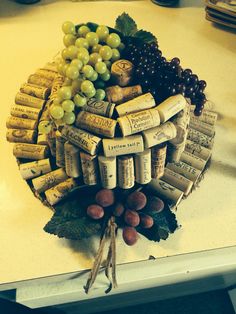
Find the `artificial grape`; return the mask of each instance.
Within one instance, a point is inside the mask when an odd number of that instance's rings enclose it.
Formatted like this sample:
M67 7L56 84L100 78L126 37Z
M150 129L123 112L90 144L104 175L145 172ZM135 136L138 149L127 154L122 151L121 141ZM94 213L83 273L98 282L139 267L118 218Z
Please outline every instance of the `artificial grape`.
M93 67L90 65L85 65L82 69L82 73L84 74L86 78L89 78L93 75L94 71Z
M91 54L90 53L89 60L89 64L95 66L95 65L97 62L101 62L102 60L102 58L100 54L96 52L95 52Z
M139 191L135 191L130 194L127 199L127 205L129 209L136 210L140 210L145 207L147 200L145 194Z
M71 99L72 94L71 91L71 87L67 86L64 86L60 88L58 92L58 97L63 100L70 99Z
M109 34L109 30L107 26L103 25L99 25L96 30L96 34L97 34L100 41L104 41L107 37Z
M96 91L95 98L98 100L103 100L105 98L106 94L104 90L102 89L97 89Z
M52 117L53 118L57 120L58 119L59 119L63 118L64 114L64 111L62 107L61 106L53 105L50 108L50 113Z
M62 103L62 107L65 112L72 112L74 109L75 105L73 101L71 100L64 100Z
M108 81L110 79L111 75L109 70L106 70L106 72L102 74L100 74L100 78L104 81Z
M112 50L108 45L104 45L104 47L103 45L99 51L99 53L103 60L110 60L112 56Z
M104 210L101 206L94 204L90 205L89 205L87 209L87 215L93 219L98 220L96 219L101 219L104 215Z
M81 60L77 59L73 59L70 64L72 66L78 67L76 68L80 71L81 70L83 66L83 62Z
M119 47L119 46L121 42L120 36L119 35L115 33L111 33L107 38L106 41L107 45L111 47L111 48L115 48Z
M97 203L98 204L103 207L107 207L113 205L115 200L114 193L112 190L107 189L103 189L96 193L95 199Z
M85 37L87 34L88 33L90 32L90 28L88 26L85 25L81 26L78 30L78 34L83 37Z
M72 65L69 65L66 71L66 76L70 79L74 80L78 78L79 76L79 71L77 67Z
M102 45L98 44L94 45L92 48L92 52L100 53L99 52L100 48L101 50Z
M140 226L143 228L147 229L152 227L154 223L153 218L149 215L145 215L147 214L140 213Z
M79 107L83 107L85 104L86 106L87 100L86 98L83 94L79 93L75 95L73 99L76 106Z
M137 212L136 211L127 209L125 212L124 216L124 220L129 226L134 227L138 226L140 222L140 218Z
M98 76L98 73L95 71L94 70L92 76L89 77L89 80L93 82L97 80Z
M76 47L80 48L82 47L87 49L89 48L89 44L87 40L88 39L86 39L82 37L81 37L77 39L76 38L75 45Z
M62 30L64 33L65 34L75 34L75 26L72 22L68 21L65 21L62 25Z
M73 59L77 57L78 52L78 48L76 46L72 45L66 48L67 50L67 54L71 60L72 59Z
M121 215L124 213L125 209L123 204L119 202L120 203L116 203L114 206L113 211L113 215L117 217L123 216Z
M125 227L123 230L122 234L124 242L128 245L130 246L134 245L137 241L138 239L138 235L136 230L134 229L136 228L130 227Z
M64 34L63 41L64 45L67 47L71 46L69 45L74 45L76 41L76 37L72 34L66 34L65 36Z
M106 64L104 62L100 61L95 64L95 70L98 72L96 73L102 74L106 72L107 70Z
M101 80L97 80L94 84L95 88L100 89L104 89L106 86L105 82Z
M87 94L87 93L91 92L94 88L94 86L92 82L88 80L84 80L81 85L81 90L82 92Z
M39 133L46 134L50 133L50 132L52 128L52 127L51 123L48 121L41 121L38 126L38 129Z
M98 35L94 32L90 32L88 33L87 33L85 37L87 40L90 47L91 47L98 44L99 40L99 39Z
M205 89L207 85L206 81L202 80L201 79L198 83L198 86L200 90L204 90Z
M94 97L96 93L96 89L94 87L92 90L86 93L85 93L88 98L93 98Z
M74 112L65 112L63 118L62 117L63 122L69 125L73 124L75 121L76 116L75 116Z
M164 202L159 198L155 196L153 196L148 199L147 208L147 210L153 211L160 212L164 209Z

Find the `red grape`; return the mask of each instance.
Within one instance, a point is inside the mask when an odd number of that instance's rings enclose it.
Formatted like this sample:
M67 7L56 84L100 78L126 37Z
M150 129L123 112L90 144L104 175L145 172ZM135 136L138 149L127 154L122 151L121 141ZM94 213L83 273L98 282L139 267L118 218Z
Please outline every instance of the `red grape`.
M136 230L134 229L136 228L130 227L125 227L123 230L123 234L122 234L124 241L126 244L131 246L135 244L136 243L138 239L138 235Z
M145 194L139 191L135 191L128 196L127 201L127 207L133 210L140 210L144 208L146 204L147 200Z
M164 202L159 198L155 196L151 196L153 197L149 198L148 203L148 210L152 210L157 212L161 212L164 208Z
M129 225L133 227L135 227L139 225L140 221L140 219L138 213L134 211L127 209L129 210L126 210L124 218L125 222Z
M112 190L106 189L102 189L97 193L95 198L97 203L103 207L107 207L113 205L114 203L114 192Z
M87 215L93 219L97 219L95 220L102 218L104 215L104 209L100 206L96 204L91 204L93 205L89 205L87 209Z
M147 229L152 227L154 223L153 218L151 216L141 213L140 216L140 226L143 228Z
M113 211L113 215L117 217L120 217L123 213L125 209L123 204L122 203L119 203L115 204Z

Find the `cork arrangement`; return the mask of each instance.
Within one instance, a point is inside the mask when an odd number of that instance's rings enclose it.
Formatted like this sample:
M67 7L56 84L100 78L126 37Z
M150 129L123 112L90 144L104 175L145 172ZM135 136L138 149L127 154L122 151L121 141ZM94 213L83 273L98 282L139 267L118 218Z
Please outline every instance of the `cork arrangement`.
M81 25L73 34L84 44L87 39L90 62L85 60L85 54L77 51L76 60L84 62L80 75L82 83L89 79L87 61L98 72L97 76L106 78L99 73L102 63L107 64L108 79L103 79L104 97L102 91L83 90L83 86L72 89L78 81L71 73L60 69L60 61L54 60L30 75L17 94L6 123L8 141L14 143L13 152L18 161L20 174L35 194L46 205L55 210L52 220L65 210L68 216L77 206L81 212L79 217L72 216L71 221L78 218L77 234L59 232L49 224L45 227L45 231L72 239L79 239L88 237L99 231L102 240L85 291L88 292L95 280L102 258L105 242L110 241L106 267L106 274L110 280L111 286L116 286L115 263L115 245L116 231L118 227L123 228L123 238L126 244L131 245L136 243L139 233L154 241L167 238L169 233L173 233L178 226L171 208L176 208L182 199L188 196L199 181L211 157L214 140L217 114L198 105L193 104L191 97L186 93L177 92L162 99L144 85L137 75L135 60L131 61L127 52L118 51L119 57L107 59L108 48L104 44L105 25L95 28L103 50L99 52L103 59L93 65L93 51L96 43L91 44L91 37L94 41L95 35L81 37ZM54 108L60 106L65 109L64 118L56 117ZM118 47L114 42L118 40L109 29L111 38L105 41L113 47ZM129 47L131 39L119 33L122 43ZM64 96L69 81L72 85L69 96ZM67 67L78 62L66 57ZM94 25L90 24L84 25L91 30ZM107 274L111 267L112 279ZM90 196L85 200L87 192L91 190ZM68 27L67 23L64 31L67 36ZM73 108L73 112L67 109L70 104ZM167 226L162 227L163 218ZM153 50L154 44L148 44ZM63 105L57 103L60 98ZM167 236L162 234L167 231Z

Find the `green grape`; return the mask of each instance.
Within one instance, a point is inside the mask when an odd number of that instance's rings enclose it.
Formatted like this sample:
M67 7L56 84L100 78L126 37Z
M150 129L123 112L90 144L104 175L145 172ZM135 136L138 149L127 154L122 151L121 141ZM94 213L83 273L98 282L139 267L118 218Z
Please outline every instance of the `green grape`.
M76 39L75 44L78 48L82 48L81 47L88 49L89 47L88 41L84 38L82 37L77 39Z
M97 62L102 61L102 58L99 53L93 52L95 53L90 54L89 59L89 64L94 66Z
M100 49L99 53L104 61L105 59L106 61L111 59L112 55L112 50L109 46L105 45Z
M75 34L75 26L72 22L68 21L65 21L62 25L62 30L64 33L65 34Z
M73 80L78 78L79 74L79 71L77 67L72 65L69 65L69 66L66 71L66 75L68 78Z
M89 54L87 49L85 48L79 48L77 58L82 61L84 65L88 63L89 59Z
M62 58L65 60L69 58L69 56L67 48L64 48L61 53Z
M68 62L67 64L66 62L63 67L63 75L66 75L66 72L69 66Z
M121 41L120 37L119 35L115 33L111 33L107 38L106 41L107 45L111 47L112 48L116 48L120 45Z
M83 66L83 62L81 60L77 59L74 59L72 60L70 65L73 66L77 67L78 70L81 70Z
M104 89L106 86L105 82L101 80L97 80L94 84L95 86L95 88L100 89Z
M55 99L54 97L53 104L56 105L60 105L61 101L62 100L58 97L56 97Z
M63 86L71 86L72 82L72 80L70 78L66 77L63 83Z
M66 48L67 49L67 53L70 59L73 59L77 57L78 52L78 48L76 46L72 45Z
M119 60L120 58L120 53L118 49L114 48L112 50L112 58L111 59L113 62Z
M100 74L102 74L106 72L107 70L106 64L104 62L100 61L96 63L95 66L95 70Z
M63 118L64 114L64 111L62 107L61 106L53 105L50 108L50 113L52 117L53 118L57 120L58 119L59 119Z
M94 70L92 66L90 65L85 65L82 69L82 73L84 74L86 78L90 78L93 74Z
M97 27L96 32L98 36L100 41L104 41L107 37L109 35L109 31L108 27L104 25L101 25Z
M104 90L102 89L97 89L96 91L95 98L98 100L103 100L104 99L106 95Z
M75 80L73 80L72 85L72 95L73 97L76 93L80 91L81 85L83 81L83 80L79 78Z
M71 100L64 100L62 103L62 108L63 108L65 112L72 112L74 109L75 105L73 101Z
M92 52L96 52L99 53L99 51L102 46L103 45L97 44L92 47Z
M90 92L92 92L92 91L94 88L94 86L92 82L88 80L84 80L81 85L81 91L86 94Z
M110 70L112 65L111 61L108 60L103 62L106 64L108 70L109 69Z
M66 47L69 47L70 45L74 45L76 40L76 37L72 34L66 34L65 36L64 34L63 41L63 42Z
M120 52L124 50L125 48L125 47L124 43L121 42L118 47L118 49Z
M65 62L59 62L57 65L57 72L58 70L59 74L64 75L64 70L63 72L64 68Z
M38 132L43 134L47 134L51 131L52 127L51 123L49 122L51 121L41 121L38 126Z
M70 99L71 99L72 94L71 91L71 87L67 86L64 86L60 88L58 92L58 97L63 100Z
M93 73L91 77L89 77L89 80L93 82L97 80L98 76L98 73L95 71L93 71Z
M75 119L75 115L74 112L65 112L64 116L63 117L63 122L69 125L74 123Z
M73 99L76 106L79 107L84 107L82 106L86 105L87 101L86 97L81 93L79 93L75 95Z
M90 98L94 97L96 93L96 89L93 87L94 88L90 91L86 93L85 93L88 98Z
M87 33L91 32L90 31L89 27L85 25L81 26L78 30L78 34L82 37L85 37Z
M99 40L98 35L94 32L91 32L87 33L85 38L86 38L88 42L90 47L94 46L94 45L98 44Z
M105 73L101 74L100 73L100 78L104 81L108 81L110 79L111 75L109 70L108 69Z

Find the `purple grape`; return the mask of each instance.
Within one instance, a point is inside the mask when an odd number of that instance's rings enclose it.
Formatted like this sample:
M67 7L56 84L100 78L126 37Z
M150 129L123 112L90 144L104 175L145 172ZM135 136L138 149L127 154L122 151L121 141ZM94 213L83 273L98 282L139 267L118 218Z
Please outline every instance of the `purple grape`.
M123 230L123 234L122 232L123 239L126 244L130 246L134 245L137 242L138 238L138 234L136 230L134 229L136 228L130 227L125 227Z
M98 192L97 193L95 197L96 202L103 207L107 207L113 205L114 203L114 192L111 190L107 189L103 189Z
M100 206L96 204L91 204L93 205L88 206L87 211L87 215L93 219L97 220L102 218L104 215L104 209Z
M124 218L124 222L125 221L127 225L134 227L138 226L140 222L140 219L138 213L135 211L127 209L125 212Z
M145 215L147 214L140 213L140 226L143 228L147 229L152 227L154 223L153 218L149 215Z

